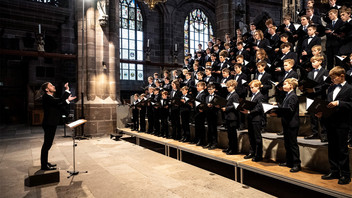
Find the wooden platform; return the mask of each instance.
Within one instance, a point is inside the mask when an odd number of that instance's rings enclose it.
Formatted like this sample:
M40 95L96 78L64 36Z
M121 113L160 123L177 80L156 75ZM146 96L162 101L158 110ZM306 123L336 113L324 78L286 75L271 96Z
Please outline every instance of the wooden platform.
M165 148L165 155L170 156L170 148L175 148L177 152L177 160L182 161L182 153L186 152L201 156L209 159L228 164L233 166L235 171L235 180L243 184L243 182L245 175L243 170L245 170L257 173L299 186L335 197L352 197L352 182L348 185L341 185L337 184L337 180L322 180L321 177L324 174L303 168L303 170L297 173L290 173L288 167L280 167L277 163L269 162L254 162L244 159L244 155L226 155L221 149L209 150L192 144L179 142L172 139L167 139L144 133L139 133L135 131L132 131L128 128L119 129L123 131L121 132L136 138L136 144L140 146L140 139L149 141L163 145Z

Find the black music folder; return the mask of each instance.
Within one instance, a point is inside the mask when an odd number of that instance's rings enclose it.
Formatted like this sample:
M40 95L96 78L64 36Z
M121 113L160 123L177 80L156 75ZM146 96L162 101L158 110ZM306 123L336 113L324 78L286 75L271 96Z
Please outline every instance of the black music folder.
M307 78L304 79L299 82L299 85L306 89L307 88L313 88L319 85L319 83L311 79Z
M249 110L253 110L255 107L257 103L255 102L250 101L246 100L243 100L238 103L234 103L235 108L240 111L245 110L243 109Z
M209 103L213 104L215 106L219 105L221 107L225 107L227 103L227 100L224 98L220 96L214 96L213 100Z
M313 100L308 98L307 99L307 107L306 107L308 112L312 114L316 114L317 113L322 112L324 117L328 117L333 113L334 109L335 108L328 108L327 106L330 102L317 98Z

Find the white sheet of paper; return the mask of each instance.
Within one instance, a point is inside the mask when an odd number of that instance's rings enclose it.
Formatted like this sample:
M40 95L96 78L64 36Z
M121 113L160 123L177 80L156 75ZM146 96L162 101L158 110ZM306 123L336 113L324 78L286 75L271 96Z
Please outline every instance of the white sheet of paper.
M237 108L239 105L239 103L234 102L233 104L236 109L237 109Z
M196 107L200 105L200 102L196 101L195 102Z
M185 100L186 103L189 99L188 97L185 97L184 101Z
M221 83L221 87L225 88L226 87L227 87L225 83Z
M82 119L78 119L80 120L77 120L69 124L66 125L71 128L73 127L81 124L87 122L87 120Z
M264 103L262 103L263 108L264 112L265 113L269 111L274 108L277 108L279 106Z
M327 76L323 76L323 80L325 81L328 77Z
M306 98L306 110L309 108L314 101L315 100L309 99L311 98Z
M335 56L342 61L344 60L344 58L340 56L336 55Z
M247 82L246 80L242 79L241 83L244 84Z
M267 65L270 69L271 65L271 64L267 63Z
M245 60L244 61L244 65L247 65L249 62Z

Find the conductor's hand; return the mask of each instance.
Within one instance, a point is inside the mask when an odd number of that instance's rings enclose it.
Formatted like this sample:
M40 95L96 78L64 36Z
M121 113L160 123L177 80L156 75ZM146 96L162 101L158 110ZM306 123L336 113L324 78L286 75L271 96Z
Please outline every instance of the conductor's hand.
M220 109L222 109L222 111L226 111L226 108L224 107Z
M243 110L239 112L242 112L244 114L249 114L249 110L243 109Z
M333 108L337 106L338 106L338 101L333 101L329 103L327 107L329 108Z
M71 101L77 98L76 96L72 97L74 96L70 95L67 100L70 101Z
M68 83L69 82L65 83L64 88L65 86L65 90L69 90L69 86Z

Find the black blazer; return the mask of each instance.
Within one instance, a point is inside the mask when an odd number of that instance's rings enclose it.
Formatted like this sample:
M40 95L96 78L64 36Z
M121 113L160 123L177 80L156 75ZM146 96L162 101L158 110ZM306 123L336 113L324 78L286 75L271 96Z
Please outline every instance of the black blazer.
M56 98L45 93L42 98L43 107L44 111L44 116L42 125L47 126L57 126L60 120L60 116L61 118L63 108L67 105L66 100L70 95L71 94L65 91L62 96L61 98Z
M234 106L233 104L234 102L239 103L239 98L238 94L234 91L231 95L228 95L230 96L226 98L227 100L226 108L225 113L225 120L228 121L237 121L238 119L239 114L237 110ZM236 125L237 127L237 122Z
M238 51L236 52L236 56L239 55L243 55L244 56L244 60L249 61L250 59L250 52L248 51L244 48L242 51Z
M346 82L346 84L342 87L340 91L337 95L335 99L335 101L339 101L339 105L333 109L336 110L326 119L327 121L327 125L331 127L338 128L343 128L348 129L350 126L351 119L350 119L352 108L352 85L351 85ZM328 101L331 102L333 101L333 92L337 85L333 85L329 87L328 92Z
M303 41L302 46L302 53L303 51L303 50L307 52L307 55L308 57L312 56L312 52L311 48L315 45L320 45L321 43L321 38L317 36L314 36L309 44L308 45L308 41L309 37L308 37ZM301 56L301 54L298 55Z
M259 91L254 97L252 101L257 103L255 107L250 112L250 114L248 114L248 121L251 122L262 122L264 119L264 113L263 109L262 104L264 101L264 97Z
M243 80L247 81L248 79L247 80L247 75L242 72L238 77L237 82L238 84L235 90L236 90L236 92L239 96L241 98L245 98L247 96L247 92L248 82L243 83ZM234 78L236 81L236 76L238 75L235 75Z
M202 93L196 95L196 100L199 102L204 103L197 106L195 106L196 112L199 112L200 109L203 109L205 101L205 99L207 95L207 93L205 89Z
M215 77L211 75L212 76L205 76L204 80L206 83L207 84L211 83L216 81Z
M324 76L328 78L329 72L323 68L321 68L318 73L315 79L314 78L314 73L315 71L313 70L308 73L307 78L308 78L317 82L320 85L315 86L314 89L315 92L313 93L307 93L306 95L307 97L312 99L316 98L325 99L326 97L326 90L328 85L326 84L324 80Z
M270 82L271 78L271 75L269 73L265 72L260 80L263 86L260 90L266 101L268 100L268 97L269 91L272 87L272 83ZM260 73L256 73L254 78L253 80L259 79L258 78L258 74Z
M286 73L284 72L282 72L281 76L279 78L279 82L282 83L283 83L283 81L289 78L293 78L298 79L298 75L297 72L292 69L290 72L289 70L289 72L285 78Z
M298 128L300 123L299 116L299 101L297 96L295 92L293 91L291 91L285 98L282 105L279 105L279 107L284 108L288 108L289 110L288 112L281 114L277 115L282 118L282 123L283 127L294 128Z
M289 59L294 59L295 63L296 66L297 64L297 54L294 52L291 51L286 54L287 55L280 54L275 60L272 67L274 69L278 67L280 67L282 72L283 70L284 72L284 69L283 64L284 60Z
M328 34L326 34L327 39L326 40L326 46L327 48L333 46L338 46L340 45L340 41L339 37L338 37L332 33ZM331 21L326 25L326 29L335 30L339 28L344 25L344 22L340 19L338 19L335 24L333 28L332 25L332 21Z

